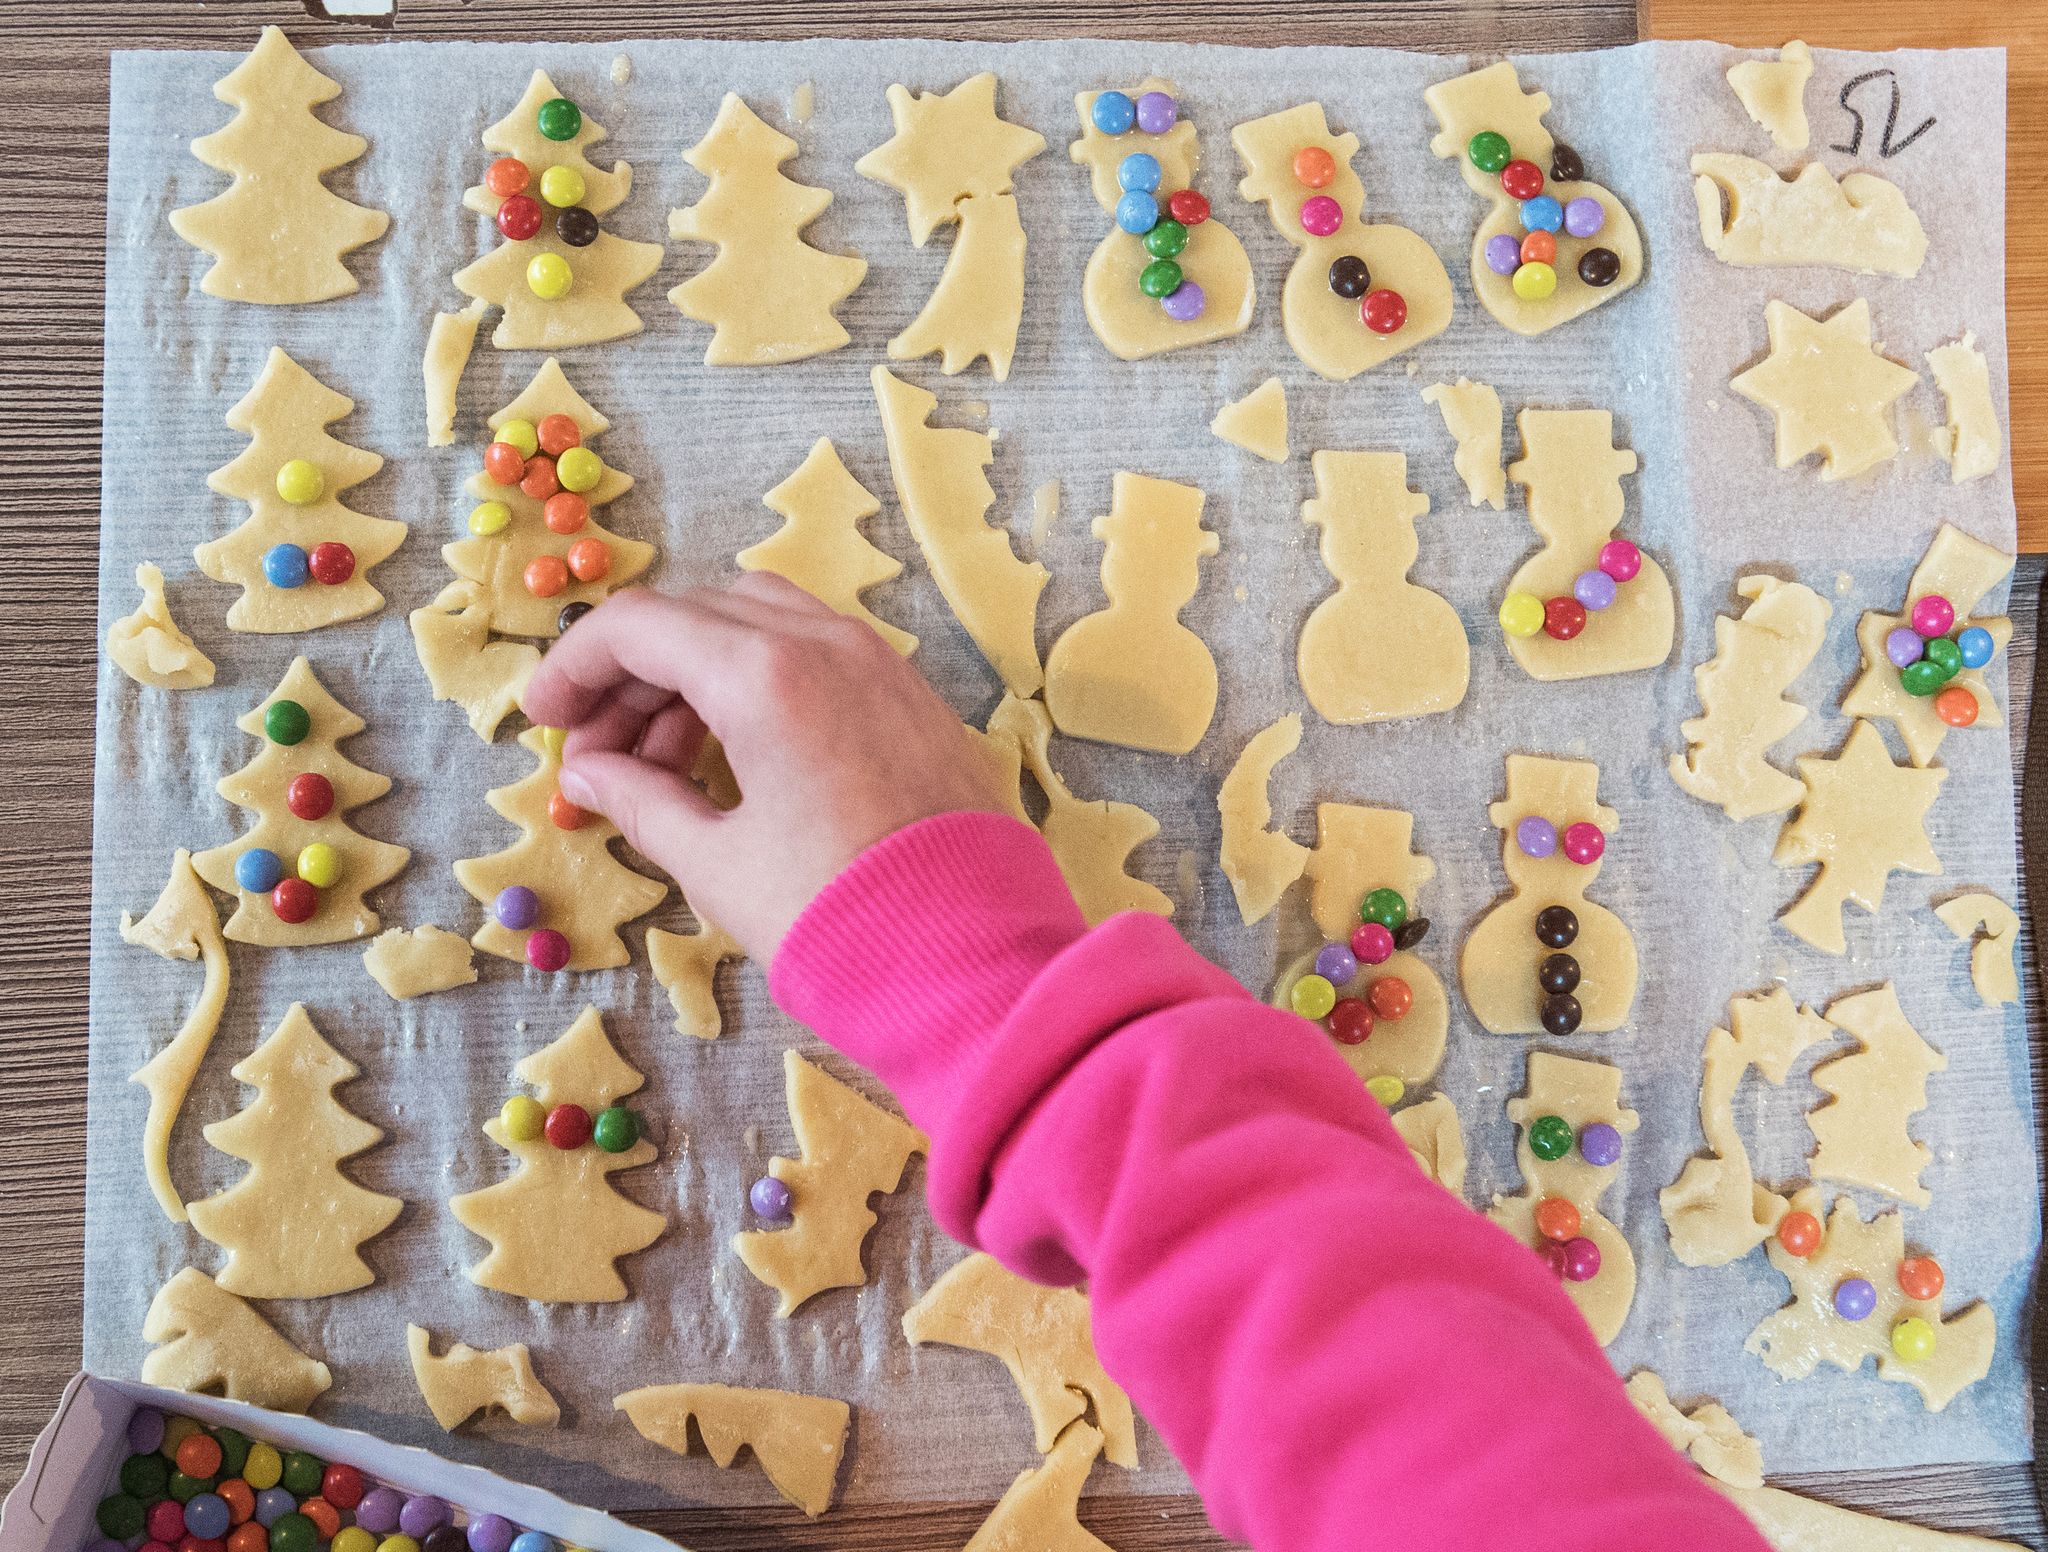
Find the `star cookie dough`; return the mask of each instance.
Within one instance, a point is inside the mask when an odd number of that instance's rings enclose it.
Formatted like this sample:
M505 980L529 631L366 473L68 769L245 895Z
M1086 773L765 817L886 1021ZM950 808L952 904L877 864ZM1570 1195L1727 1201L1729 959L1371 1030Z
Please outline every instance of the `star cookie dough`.
M813 1518L830 1507L851 1420L851 1406L833 1398L770 1390L744 1389L718 1384L672 1384L641 1388L615 1397L614 1405L646 1439L677 1454L688 1455L691 1421L716 1466L730 1468L742 1446L749 1449L769 1480L786 1500Z
M156 566L146 562L137 566L136 581L143 600L134 612L110 625L106 639L106 653L122 671L139 684L173 690L203 688L214 682L216 667L174 620L165 597L162 571Z
M1916 373L1882 355L1873 342L1868 301L1859 297L1822 320L1774 298L1765 308L1770 350L1764 360L1730 380L1733 391L1773 413L1776 467L1790 468L1815 452L1822 456L1821 479L1831 481L1852 477L1894 457L1899 452L1889 407L1919 382Z

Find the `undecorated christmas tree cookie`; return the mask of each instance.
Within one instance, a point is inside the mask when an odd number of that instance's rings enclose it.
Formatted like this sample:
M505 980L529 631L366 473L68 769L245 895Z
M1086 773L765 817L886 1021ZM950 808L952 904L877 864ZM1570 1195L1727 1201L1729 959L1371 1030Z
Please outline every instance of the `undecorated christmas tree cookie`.
M1273 830L1269 786L1275 766L1299 747L1303 729L1299 713L1287 713L1251 737L1219 787L1217 802L1221 824L1220 865L1231 886L1243 921L1249 925L1264 919L1304 872L1310 851L1282 830Z
M433 1355L431 1332L411 1323L406 1330L408 1357L419 1390L439 1426L451 1434L478 1411L501 1411L517 1424L551 1428L560 1421L560 1405L535 1373L528 1347L522 1342L483 1352L457 1341L441 1356Z
M696 931L685 934L649 927L646 942L649 965L657 983L668 993L677 1031L701 1040L716 1039L722 1031L722 1017L714 990L718 967L725 961L745 956L737 940L700 916Z
M178 690L207 687L215 678L215 666L171 616L165 596L162 571L151 563L141 563L136 569L136 581L143 600L133 613L114 622L106 636L107 655L136 683L160 688Z
M1731 390L1770 412L1775 420L1775 466L1788 469L1816 452L1822 457L1821 479L1832 481L1856 476L1894 457L1899 450L1889 407L1918 383L1917 373L1885 357L1873 342L1869 303L1859 297L1822 320L1779 300L1770 301L1764 310L1770 350L1764 359L1730 381Z
M1211 420L1209 430L1217 437L1270 462L1283 463L1289 455L1287 402L1283 385L1277 377L1269 377L1243 397L1225 404Z
M386 213L354 204L324 186L323 175L360 157L368 146L361 137L329 126L315 117L312 109L339 96L341 87L307 63L278 27L265 27L254 51L214 87L214 96L238 112L227 125L192 142L192 154L207 166L232 175L232 186L203 203L170 212L170 225L179 236L215 259L199 284L206 295L254 303L302 305L346 295L359 289L342 256L380 237L390 224Z
M1081 1526L1078 1519L1079 1498L1104 1442L1100 1431L1078 1420L1066 1428L1041 1465L1020 1473L967 1545L963 1552L1115 1552L1112 1548Z
M1936 447L1949 464L1951 483L1960 483L1989 474L1996 468L2003 446L2003 437L1991 391L1988 362L1973 333L1966 332L1960 340L1939 346L1926 353L1930 371L1946 406L1946 421Z
M1751 120L1768 134L1778 150L1801 151L1809 145L1810 135L1803 94L1814 68L1811 50L1803 41L1793 40L1784 45L1773 60L1749 59L1733 64L1726 73L1728 83Z
M278 1411L302 1412L333 1384L328 1366L299 1352L255 1310L196 1269L186 1267L160 1288L149 1307L142 1333L144 1341L159 1345L142 1359L142 1383L197 1393L208 1393Z
M1809 1164L1814 1179L1840 1182L1880 1192L1918 1208L1926 1208L1933 1198L1919 1177L1932 1159L1932 1149L1909 1136L1910 1118L1927 1107L1927 1076L1947 1069L1947 1059L1928 1045L1906 1018L1890 982L1877 988L1835 1001L1826 1010L1826 1020L1856 1039L1860 1049L1825 1061L1813 1070L1812 1083L1831 1098L1806 1117L1817 1146Z
M785 521L778 532L740 552L735 561L743 571L767 570L783 576L836 611L865 621L904 657L916 651L917 637L876 617L861 600L860 593L900 575L902 564L869 542L860 532L860 522L880 511L880 502L848 471L830 438L819 438L799 467L765 495L764 503Z
M1460 377L1455 384L1436 383L1422 390L1423 401L1439 408L1447 430L1455 440L1454 467L1466 487L1471 506L1484 504L1496 511L1506 510L1505 472L1502 466L1502 409L1497 391L1488 385Z
M2020 920L2012 907L1995 895L1980 890L1960 895L1934 907L1936 916L1960 939L1970 940L1975 934L1970 957L1971 978L1978 996L1987 1007L2019 1002L2019 986L2015 962Z
M1839 181L1821 162L1807 163L1795 177L1782 177L1766 163L1732 153L1702 153L1691 158L1696 206L1703 243L1723 263L1738 266L1824 266L1865 275L1916 276L1926 255L1927 239L1920 221L1896 185L1872 174L1855 171Z
M851 1419L851 1406L838 1399L780 1391L685 1383L647 1387L616 1396L614 1405L646 1439L681 1456L689 1454L691 1423L716 1466L730 1468L742 1447L749 1449L764 1473L785 1499L813 1518L830 1508Z
M430 924L409 931L397 927L380 934L363 954L366 970L389 997L400 1000L472 984L478 979L472 945L460 935Z

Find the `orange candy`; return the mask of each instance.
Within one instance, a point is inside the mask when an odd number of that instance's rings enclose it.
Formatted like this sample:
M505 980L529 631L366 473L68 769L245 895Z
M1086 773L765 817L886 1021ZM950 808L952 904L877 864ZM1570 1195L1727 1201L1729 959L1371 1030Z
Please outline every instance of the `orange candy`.
M231 1525L241 1525L250 1520L254 1514L255 1498L253 1489L241 1478L232 1478L220 1483L214 1490L228 1505Z
M205 1433L197 1433L189 1436L179 1444L175 1457L176 1468L186 1476L203 1479L213 1477L220 1468L223 1453L217 1440Z
M1544 1239L1559 1243L1567 1242L1578 1236L1581 1225L1581 1215L1575 1205L1565 1198L1547 1197L1538 1202L1534 1213L1537 1230Z
M268 1552L268 1533L265 1527L252 1520L237 1527L231 1531L225 1542L226 1552Z
M1331 153L1323 147L1311 145L1298 150L1293 160L1292 169L1296 180L1307 187L1321 189L1333 181L1336 171L1336 163Z
M568 585L568 568L561 558L553 555L543 555L535 558L525 568L523 579L528 591L535 596L545 598L555 596Z
M486 173L485 186L493 194L502 199L524 192L530 180L530 173L525 163L516 157L501 157L492 163Z
M1778 1241L1788 1254L1801 1259L1811 1255L1820 1244L1822 1233L1821 1224L1814 1215L1801 1211L1788 1212L1780 1221L1776 1233Z
M515 445L495 440L487 447L484 457L485 470L490 479L501 485L519 484L526 474L526 458Z
M519 482L520 489L531 498L545 502L561 490L554 459L543 454L537 454L527 461L525 475Z
M1412 989L1405 980L1394 976L1384 976L1373 981L1368 991L1368 999L1376 1016L1388 1020L1398 1020L1407 1014L1413 1003Z
M341 1513L324 1498L315 1496L307 1499L299 1505L299 1512L313 1522L322 1541L331 1540L341 1527Z
M548 810L550 820L559 829L571 831L581 828L587 821L589 816L583 809L566 798L558 789L549 799Z
M603 541L595 538L585 538L572 544L567 553L567 568L579 581L589 582L601 579L608 573L610 566L610 555L608 547Z
M1931 1301L1939 1298L1945 1286L1945 1274L1937 1261L1931 1257L1909 1257L1900 1262L1897 1273L1898 1285L1907 1298L1921 1302Z
M557 458L562 452L580 445L580 430L572 417L562 413L553 413L542 418L536 428L540 451Z
M543 509L543 517L547 527L553 532L566 535L580 530L588 519L589 503L582 494L566 491L559 491L546 499Z
M1553 233L1538 229L1526 233L1520 245L1520 258L1523 263L1535 263L1554 264L1557 256L1557 242Z
M1980 708L1973 692L1960 685L1951 685L1941 690L1934 698L1934 708L1941 721L1950 727L1965 728L1974 724L1978 717Z

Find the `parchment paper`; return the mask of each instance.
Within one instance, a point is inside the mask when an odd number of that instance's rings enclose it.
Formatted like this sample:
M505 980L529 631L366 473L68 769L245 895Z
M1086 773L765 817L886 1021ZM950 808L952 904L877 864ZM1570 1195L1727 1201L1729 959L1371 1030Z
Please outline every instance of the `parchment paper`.
M233 720L268 695L296 650L369 722L357 761L396 778L392 795L354 816L362 830L411 846L409 868L377 897L387 923L469 930L479 919L449 863L498 849L513 832L483 806L531 768L507 736L485 748L451 705L431 703L404 624L448 579L485 415L515 395L542 358L479 345L453 448L425 448L420 360L430 315L462 301L446 277L482 249L486 224L458 207L487 154L477 140L542 64L635 166L634 196L606 221L623 236L655 241L703 185L679 154L702 134L727 88L790 128L803 145L790 171L838 196L811 239L872 269L845 309L850 348L795 367L715 371L664 293L708 251L681 244L634 298L646 332L568 354L570 378L615 422L600 446L640 484L607 520L657 542L666 583L732 574L731 557L777 522L759 501L819 435L885 503L869 532L909 568L868 602L925 639L917 661L962 713L979 720L997 697L908 540L866 375L922 303L945 257L911 249L895 192L857 178L852 164L887 136L889 82L941 89L993 67L1010 116L1052 144L1017 177L1031 276L1016 370L944 380L925 362L903 374L938 389L942 420L1000 430L998 517L1030 548L1032 490L1062 481L1062 511L1038 551L1051 570L1041 642L1098 604L1100 551L1087 526L1120 467L1200 484L1224 543L1186 620L1215 647L1222 703L1206 740L1185 760L1063 743L1061 769L1080 793L1144 804L1165 829L1136 859L1180 899L1179 926L1260 989L1307 940L1299 905L1246 929L1217 870L1216 785L1251 732L1302 702L1291 666L1300 621L1329 588L1299 511L1313 448L1398 447L1430 497L1415 576L1457 607L1472 641L1472 683L1454 714L1357 730L1311 717L1303 752L1280 770L1277 812L1311 839L1319 798L1408 806L1441 872L1419 905L1437 924L1424 954L1453 985L1461 935L1505 886L1486 812L1512 749L1596 758L1621 818L1595 896L1620 913L1641 945L1642 989L1626 1030L1556 1047L1618 1062L1644 1120L1606 1205L1632 1241L1642 1280L1617 1367L1654 1364L1678 1394L1713 1393L1763 1438L1773 1471L2017 1460L2030 1451L2024 1343L2017 1323L2038 1235L2032 1118L2018 1012L1981 1011L1968 988L1964 948L1928 913L1965 884L2015 897L2014 810L2005 732L1951 736L1940 753L1952 773L1930 820L1942 878L1893 877L1879 918L1850 913L1851 955L1811 953L1772 924L1807 874L1770 865L1775 818L1735 827L1669 782L1666 762L1738 569L1766 565L1816 586L1837 604L1827 649L1796 689L1816 714L1778 749L1783 761L1840 744L1859 612L1895 606L1938 520L2010 547L2015 535L2007 471L1958 489L1927 450L1942 411L1930 380L1900 407L1907 453L1869 478L1831 485L1771 466L1769 418L1725 388L1762 353L1764 300L1821 310L1867 295L1889 354L1920 369L1924 350L1973 328L2002 407L2003 55L1821 53L1809 95L1816 149L1837 171L1876 165L1909 195L1933 246L1916 281L1731 269L1710 260L1696 235L1687 156L1699 148L1773 156L1720 73L1734 56L1711 45L1658 45L1524 62L1555 103L1550 124L1641 222L1650 269L1641 286L1537 341L1507 334L1471 302L1465 254L1481 206L1428 144L1422 91L1460 61L1384 52L1125 44L376 44L315 52L342 83L329 119L372 140L331 182L395 216L389 236L353 260L363 289L306 308L238 307L200 294L205 259L166 228L222 179L186 153L227 112L208 94L233 58L213 53L116 54L111 75L102 626L132 607L139 560L162 563L177 614L222 666L212 689L185 696L143 691L102 665L96 787L85 1360L133 1376L151 1293L182 1264L217 1269L220 1253L161 1217L137 1158L145 1096L125 1080L175 1027L199 980L119 941L122 910L154 899L174 846L217 844L246 823L213 792L255 749ZM226 1023L175 1135L174 1169L188 1197L222 1188L242 1166L209 1149L198 1128L246 1099L227 1076L296 998L365 1070L344 1095L387 1141L349 1166L409 1204L368 1253L379 1281L366 1291L264 1314L335 1367L329 1419L430 1445L606 1507L769 1500L755 1470L719 1472L642 1442L609 1407L629 1387L714 1378L829 1393L858 1403L847 1499L995 1496L1034 1457L1023 1405L991 1359L946 1349L912 1352L900 1313L959 1253L925 1217L918 1165L870 1241L871 1286L821 1297L789 1321L724 1247L743 1222L745 1186L790 1138L780 1056L820 1048L766 1002L759 967L727 971L727 1035L713 1045L680 1037L646 968L539 979L482 956L481 984L395 1006L367 978L358 944L291 952L236 949ZM1891 979L1948 1068L1915 1126L1936 1152L1908 1237L1947 1267L1952 1299L1990 1301L2001 1335L1993 1375L1930 1417L1907 1388L1834 1372L1783 1385L1740 1349L1756 1321L1783 1301L1785 1284L1756 1256L1717 1272L1672 1261L1655 1194L1701 1144L1695 1115L1701 1043L1731 997L1784 978L1803 1002ZM1598 405L1641 459L1623 529L1670 571L1681 606L1673 659L1660 670L1572 685L1532 685L1499 641L1494 613L1508 573L1535 544L1522 510L1469 509L1438 414L1418 390L1466 374L1498 386L1510 417L1518 407ZM507 1162L478 1125L508 1093L519 1056L559 1035L587 1001L647 1077L660 1160L622 1183L667 1213L667 1235L626 1267L637 1297L616 1306L544 1309L480 1290L461 1275L484 1247L451 1220L451 1194L501 1177ZM376 576L390 605L373 618L293 640L231 635L221 623L233 593L196 575L191 546L241 523L247 510L205 488L245 444L221 423L276 344L354 398L332 430L388 459L358 509L403 518L414 532ZM1115 363L1085 327L1078 275L1107 223L1066 154L1074 92L1153 74L1176 82L1203 137L1201 188L1246 243L1258 273L1258 310L1241 339L1139 364ZM1416 227L1452 273L1457 316L1445 335L1344 385L1322 383L1285 346L1276 311L1290 248L1235 193L1234 123L1310 98L1356 132L1372 218ZM417 1396L402 1349L406 1321L483 1346L525 1339L568 1411L557 1433L499 1424L443 1439ZM1505 1100L1520 1089L1528 1040L1491 1037L1456 1015L1440 1083L1454 1097L1475 1155L1468 1197L1515 1188ZM1906 153L1853 159L1821 149L1849 127L1836 92L1853 73L1898 72L1906 122L1939 119ZM1274 468L1219 443L1205 429L1214 410L1273 371L1286 383L1296 458ZM1808 1146L1806 1064L1784 1090L1740 1104L1761 1179L1795 1179ZM1104 1468L1094 1490L1168 1491L1185 1479L1149 1434L1137 1476Z

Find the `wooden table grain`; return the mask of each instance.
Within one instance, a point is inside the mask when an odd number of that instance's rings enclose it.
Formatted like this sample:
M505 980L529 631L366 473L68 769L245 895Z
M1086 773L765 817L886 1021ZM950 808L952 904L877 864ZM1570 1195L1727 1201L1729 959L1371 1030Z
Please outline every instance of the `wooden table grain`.
M316 20L289 0L242 0L202 7L183 0L10 0L0 11L7 150L1 158L0 395L19 431L0 442L0 748L0 1163L0 1484L11 1483L80 1355L87 918L91 821L107 74L112 47L246 48L260 23L281 22L305 45L373 39L363 24ZM643 37L925 36L997 39L1077 35L1261 44L1326 43L1508 52L1615 45L1638 35L1634 0L1532 0L1495 4L1184 0L1142 8L1117 0L803 0L756 0L746 5L669 0L402 0L394 34L405 38L610 40ZM937 1552L966 1544L987 1504L848 1507L809 1523L792 1510L662 1512L634 1517L702 1552ZM1945 1468L1880 1476L1835 1475L1791 1484L1847 1504L2048 1546L2028 1471ZM1188 1552L1220 1545L1192 1498L1088 1500L1083 1521L1121 1552ZM2042 559L2023 560L2014 594L2012 737L2016 766L2027 744ZM2038 493L2048 474L2019 425L2048 414L2048 395L2019 402L2021 360L2048 362L2048 310L2014 295L2015 446ZM1773 43L1780 31L1833 42L1837 35L1775 8L1713 0L1701 27L1746 10ZM1923 12L1950 24L1972 14L2013 23L2029 6L1931 0L1872 10L1882 20ZM2027 829L2048 834L2048 728L2036 733ZM2034 1028L2036 1095L2042 1090L2042 1032ZM1847 17L1854 0L1821 7Z

